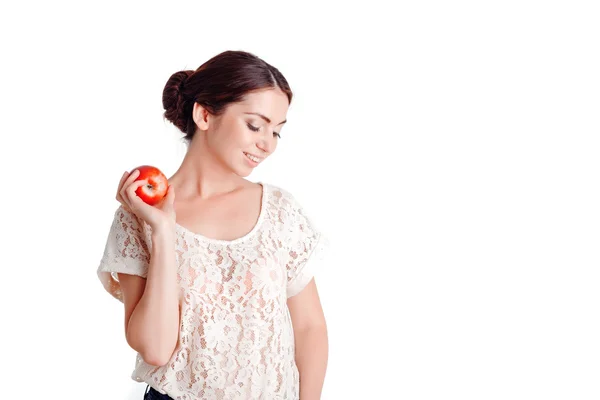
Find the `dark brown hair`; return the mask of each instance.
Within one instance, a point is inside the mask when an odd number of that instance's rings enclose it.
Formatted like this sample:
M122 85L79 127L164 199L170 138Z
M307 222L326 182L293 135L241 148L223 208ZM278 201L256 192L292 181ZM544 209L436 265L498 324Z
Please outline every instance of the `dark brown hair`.
M162 100L165 111L162 117L172 123L185 134L184 140L189 144L194 136L197 126L192 117L193 106L196 101L214 115L218 116L222 115L229 104L243 100L245 95L253 91L274 88L278 88L286 94L290 104L293 95L287 81L279 70L251 53L243 51L225 51L208 60L196 70L185 70L174 73L168 80L164 88Z

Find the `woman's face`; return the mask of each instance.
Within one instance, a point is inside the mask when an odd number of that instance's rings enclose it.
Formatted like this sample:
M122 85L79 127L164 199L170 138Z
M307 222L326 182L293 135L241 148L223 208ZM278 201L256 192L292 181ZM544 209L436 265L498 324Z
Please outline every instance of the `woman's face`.
M286 117L289 105L287 96L279 89L269 89L250 93L241 101L229 105L224 114L219 117L208 115L208 131L206 135L206 143L212 153L227 167L242 177L248 176L252 171L256 167L275 151ZM200 128L204 129L200 123Z

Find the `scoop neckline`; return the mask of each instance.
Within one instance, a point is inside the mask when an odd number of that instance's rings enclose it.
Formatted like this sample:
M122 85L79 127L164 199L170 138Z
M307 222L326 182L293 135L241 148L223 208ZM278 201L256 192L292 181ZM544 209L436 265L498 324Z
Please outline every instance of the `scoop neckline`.
M267 204L268 191L265 183L258 180L257 184L261 185L262 188L260 213L258 217L257 221L253 227L249 232L242 236L238 238L231 240L227 240L212 238L203 235L199 233L194 232L176 222L175 223L175 227L184 233L190 235L195 238L204 242L225 245L230 245L235 244L244 240L248 238L254 234L260 227L265 217L266 204Z

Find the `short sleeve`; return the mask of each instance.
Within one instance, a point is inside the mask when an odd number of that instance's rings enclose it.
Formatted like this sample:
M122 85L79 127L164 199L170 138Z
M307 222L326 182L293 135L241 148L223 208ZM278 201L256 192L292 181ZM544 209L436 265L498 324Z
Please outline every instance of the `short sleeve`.
M149 265L150 255L148 243L141 223L133 213L126 211L121 205L116 211L108 235L103 255L97 270L97 274L105 290L118 300L123 302L123 298L121 288L118 279L117 273L122 273L140 276L146 278Z
M323 269L325 256L328 252L330 247L329 237L320 230L313 221L306 213L305 209L296 201L292 199L291 203L290 220L289 219L290 226L289 257L286 267L287 273L287 298L294 296L302 291L314 277L316 273Z

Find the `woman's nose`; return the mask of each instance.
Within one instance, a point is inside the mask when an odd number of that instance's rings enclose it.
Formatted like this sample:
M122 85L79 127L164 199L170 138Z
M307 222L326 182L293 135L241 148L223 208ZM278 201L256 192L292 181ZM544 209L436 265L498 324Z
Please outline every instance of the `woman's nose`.
M268 154L272 151L272 144L269 140L263 139L258 142L257 147L265 153Z

